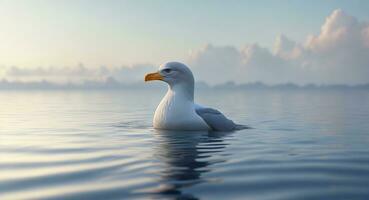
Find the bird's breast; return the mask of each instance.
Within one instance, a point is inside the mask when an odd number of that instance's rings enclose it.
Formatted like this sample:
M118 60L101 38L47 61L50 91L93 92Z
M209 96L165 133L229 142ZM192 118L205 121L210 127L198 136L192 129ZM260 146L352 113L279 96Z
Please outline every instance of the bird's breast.
M176 98L176 96L169 95L167 94L162 100L155 111L154 118L153 122L154 128L162 129L179 130L209 130L209 126L206 123L201 117L197 115L195 111L193 102L184 100L183 98Z

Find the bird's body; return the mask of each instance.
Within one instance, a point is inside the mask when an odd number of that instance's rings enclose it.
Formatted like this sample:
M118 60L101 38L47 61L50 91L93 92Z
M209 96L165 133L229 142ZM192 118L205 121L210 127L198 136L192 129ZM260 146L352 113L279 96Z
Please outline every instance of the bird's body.
M175 62L170 62L161 66L158 72L146 75L145 81L160 80L167 82L169 86L166 94L158 106L155 112L153 122L153 126L158 129L179 130L187 130L196 131L203 130L226 131L231 131L236 129L239 127L233 121L226 118L222 113L215 109L201 106L194 103L194 79L191 71L188 67L181 63Z
M194 103L183 97L182 93L173 92L170 88L167 93L161 101L156 110L154 115L153 124L155 128L163 129L180 130L208 130L211 128L207 124L196 112L195 108Z

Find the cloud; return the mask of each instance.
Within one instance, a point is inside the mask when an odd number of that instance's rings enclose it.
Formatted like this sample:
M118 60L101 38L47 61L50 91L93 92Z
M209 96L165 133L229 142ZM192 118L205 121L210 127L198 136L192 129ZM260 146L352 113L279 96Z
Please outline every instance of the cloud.
M72 67L47 67L27 68L23 68L15 66L7 67L3 67L2 73L2 78L5 78L10 81L30 82L35 81L39 81L41 80L56 83L82 83L88 81L97 81L103 82L109 80L116 80L123 83L133 83L137 82L142 81L145 73L152 71L156 68L152 65L148 64L138 64L130 66L110 67L102 66L98 68L92 68L86 67L81 63L76 66Z
M193 70L195 74L195 79L205 81L211 84L232 80L238 77L238 74L242 68L242 53L237 49L235 47L229 46L216 47L210 44L209 44L198 50L191 52L189 56L189 63Z
M245 45L240 49L231 46L219 47L208 44L204 47L196 51L194 51L190 54L188 62L196 75L197 80L206 82L213 85L223 83L229 81L240 83L260 81L272 84L276 83L293 81L293 77L292 74L294 70L290 65L290 63L280 57L275 55L268 49L256 44Z
M368 82L369 76L369 47L365 44L367 40L365 33L369 26L368 22L362 22L340 10L335 10L326 20L321 29L320 33L315 36L309 36L306 41L304 46L308 54L309 59L305 62L312 68L328 77L321 77L333 82L356 83Z
M335 10L331 15L327 17L318 35L309 35L304 43L300 43L293 41L283 34L277 37L272 51L257 44L252 44L246 45L239 49L231 46L224 47L214 46L210 44L198 50L193 51L189 57L188 61L193 67L195 71L199 71L199 79L213 84L220 83L225 80L232 80L239 83L257 81L262 81L270 84L288 82L293 82L302 84L311 83L318 83L335 84L339 83L348 84L357 84L369 82L369 24L366 22L362 22L340 10Z
M304 52L302 46L286 37L285 35L281 35L276 38L274 46L274 50L273 53L277 56L285 60L295 60L300 58Z
M321 28L319 35L315 36L313 35L308 37L305 46L309 49L315 52L325 53L337 48L348 47L356 47L360 46L361 42L361 33L367 24L361 23L354 17L348 15L341 10L336 10L328 17L327 17L325 22Z
M369 26L365 28L364 28L362 32L362 36L364 41L363 41L365 46L369 48Z
M369 23L361 21L339 9L333 11L325 20L318 34L307 36L305 41L300 42L292 40L283 34L276 37L273 50L266 48L256 43L243 45L239 48L234 46L217 46L208 44L201 48L191 51L187 59L187 64L193 69L196 81L204 81L212 85L232 81L236 83L244 83L260 81L269 84L274 84L290 82L301 84L313 83L322 84L360 84L369 82ZM141 82L145 73L156 70L157 66L149 64L140 64L129 66L89 68L82 64L72 67L39 67L35 68L5 67L0 68L0 77L12 81L37 81L42 80L60 83L70 82L75 83L82 83L86 81L97 81L116 80L123 83Z

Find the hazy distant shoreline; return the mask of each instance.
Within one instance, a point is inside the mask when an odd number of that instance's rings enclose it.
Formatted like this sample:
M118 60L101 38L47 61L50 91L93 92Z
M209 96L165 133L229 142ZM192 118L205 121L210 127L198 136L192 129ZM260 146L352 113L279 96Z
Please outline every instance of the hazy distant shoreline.
M134 83L123 83L113 80L109 80L104 82L90 81L86 81L82 83L68 83L60 84L46 81L24 82L1 80L0 83L0 90L30 90L34 89L57 90L82 90L115 89L149 89L164 88L160 83L147 85L147 84L138 82ZM352 85L338 84L320 84L322 85L315 84L297 85L299 84L290 83L276 84L272 85L259 82L240 84L229 82L222 84L211 86L204 82L196 82L196 89L236 89L241 90L264 89L287 89L291 90L304 89L312 89L310 90L319 89L362 89L369 90L369 83L365 84Z

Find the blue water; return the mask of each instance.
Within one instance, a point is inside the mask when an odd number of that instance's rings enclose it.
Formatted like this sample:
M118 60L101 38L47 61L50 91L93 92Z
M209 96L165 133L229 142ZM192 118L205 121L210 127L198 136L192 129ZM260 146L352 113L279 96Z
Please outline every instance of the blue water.
M198 91L196 95L197 102L218 108L238 123L249 125L254 128L230 133L156 131L151 126L152 116L156 106L164 94L163 90L56 91L0 91L0 199L183 199L325 199L369 199L369 91L359 90L346 91L334 90L294 90Z

